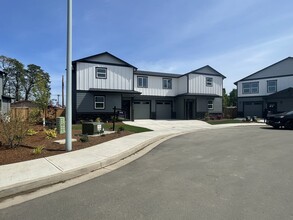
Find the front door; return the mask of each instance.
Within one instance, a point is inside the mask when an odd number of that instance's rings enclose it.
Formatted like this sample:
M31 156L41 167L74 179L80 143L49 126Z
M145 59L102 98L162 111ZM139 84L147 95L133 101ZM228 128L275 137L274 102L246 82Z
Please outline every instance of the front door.
M124 113L125 118L130 120L130 100L123 100L122 103L122 109Z
M194 110L193 108L194 104L194 101L192 100L186 100L185 103L185 119L192 119L194 118L193 114Z
M273 113L277 113L277 102L268 102L267 104L267 108L268 112Z

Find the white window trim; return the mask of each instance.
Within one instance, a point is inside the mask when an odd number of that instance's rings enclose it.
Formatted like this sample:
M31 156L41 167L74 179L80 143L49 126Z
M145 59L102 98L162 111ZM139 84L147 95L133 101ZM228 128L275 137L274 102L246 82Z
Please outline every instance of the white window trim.
M95 67L95 72L97 80L98 79L107 79L107 68L103 67ZM104 75L105 76L98 76L101 75L101 72L99 75L98 70L101 69L105 70L105 74L103 72L102 75Z
M148 88L148 77L146 76L137 76L137 87L140 88ZM142 85L139 85L139 81L140 77L142 80ZM146 84L144 87L144 80L146 80Z
M94 96L94 108L97 110L104 110L105 108L105 96ZM96 100L96 97L102 97L103 99L103 101L101 102L97 102ZM103 105L103 107L96 107L96 104L101 104L102 102Z
M211 77L206 77L206 86L209 87L213 87L213 78Z
M242 83L242 94L258 94L259 92L259 82L248 82L246 83ZM252 87L253 84L257 84L257 87ZM248 85L247 88L244 88L244 85ZM253 89L257 89L256 92L253 92ZM244 90L247 90L247 92L244 92Z
M268 80L267 83L267 93L273 93L277 92L277 80ZM275 82L275 85L273 86L269 86L270 81L271 82ZM270 91L269 87L270 88L274 88L274 91Z
M162 81L162 85L163 89L168 89L172 90L172 78L163 78ZM167 80L167 85L166 83L167 87L164 87L164 81ZM168 87L169 83L168 84L169 79L171 83L170 82L170 87Z
M214 101L212 100L208 100L208 111L209 110L213 110L214 108L213 109L214 103ZM213 102L211 103L209 103L209 102Z

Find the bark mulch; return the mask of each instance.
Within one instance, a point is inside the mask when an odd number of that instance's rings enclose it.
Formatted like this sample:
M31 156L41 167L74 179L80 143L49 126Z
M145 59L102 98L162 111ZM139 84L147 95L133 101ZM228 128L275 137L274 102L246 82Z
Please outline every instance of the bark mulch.
M15 148L7 148L7 146L0 146L0 165L10 164L12 163L30 160L59 154L66 153L65 146L66 145L62 144L54 143L55 140L65 139L65 134L58 135L55 139L47 139L42 127L37 126L33 129L39 132L32 136L26 136L25 140L23 141L22 145ZM132 132L126 131L122 131L119 133L115 133L104 135L105 136L89 137L89 142L83 142L79 141L81 132L80 130L72 130L73 138L77 139L77 141L72 143L72 149L73 151L89 147L111 140L132 134ZM33 151L37 146L44 146L44 148L40 154L34 154Z

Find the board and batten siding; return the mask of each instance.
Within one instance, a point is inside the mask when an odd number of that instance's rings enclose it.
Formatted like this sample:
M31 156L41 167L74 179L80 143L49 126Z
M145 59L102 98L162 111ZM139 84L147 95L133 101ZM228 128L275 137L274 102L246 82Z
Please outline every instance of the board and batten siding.
M140 95L151 96L176 96L177 94L177 78L172 78L172 89L163 89L163 78L171 78L169 77L163 77L151 76L147 76L148 80L148 88L141 88L137 87L137 76L141 76L139 75L135 75L134 78L134 90L143 93Z
M125 67L109 65L99 64L86 63L78 62L77 65L76 78L77 76L77 90L84 90L86 91L92 88L99 89L107 89L128 90L133 90L133 68L129 67ZM107 79L100 79L96 78L95 67L102 67L107 68Z
M222 77L218 76L206 75L193 74L189 74L189 93L200 94L210 94L222 96L223 82L223 81ZM210 86L206 86L206 77L214 78L213 79L213 86L209 87Z
M183 94L188 92L187 89L187 76L185 75L177 79L178 85L178 93L176 94Z
M291 87L293 87L293 76L288 76L284 77L279 77L269 78L254 80L245 81L241 81L237 83L238 93L238 97L245 97L262 96L266 96L272 94L267 92L267 81L272 80L277 80L277 92L288 88ZM242 84L245 83L249 83L252 82L259 82L259 93L247 94L243 94L242 88Z

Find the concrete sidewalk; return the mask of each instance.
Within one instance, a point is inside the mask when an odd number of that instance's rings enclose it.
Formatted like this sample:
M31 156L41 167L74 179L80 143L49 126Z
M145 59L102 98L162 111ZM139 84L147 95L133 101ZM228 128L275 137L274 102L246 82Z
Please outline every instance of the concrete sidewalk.
M138 120L134 122L124 122L127 124L149 128L154 131L139 133L120 138L84 149L58 155L23 162L0 166L0 198L2 198L26 191L53 184L80 176L113 164L131 155L153 143L179 135L205 129L216 129L234 126L257 125L261 125L258 123L240 124L210 125L204 122L195 120L185 121L147 120Z

